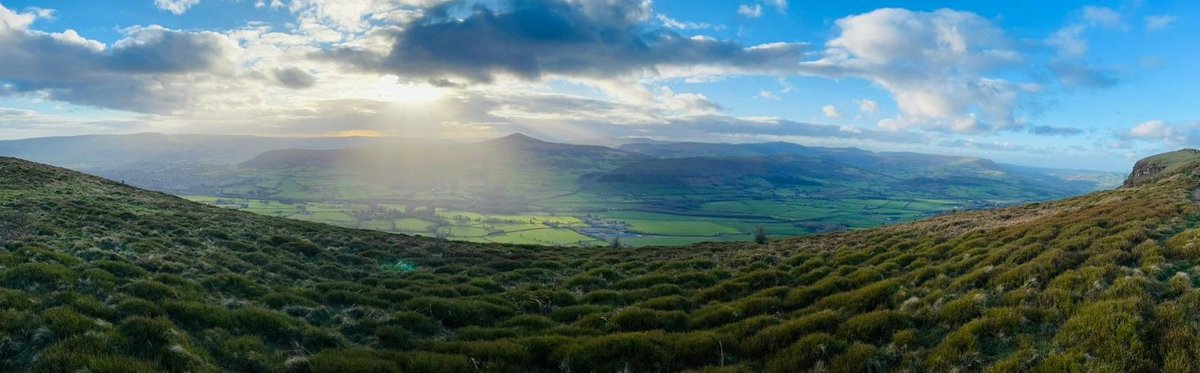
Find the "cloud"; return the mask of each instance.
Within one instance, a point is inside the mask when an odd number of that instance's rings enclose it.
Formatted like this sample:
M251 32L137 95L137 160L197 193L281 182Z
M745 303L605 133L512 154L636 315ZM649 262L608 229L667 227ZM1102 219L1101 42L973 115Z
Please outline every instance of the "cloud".
M715 28L714 26L707 23L703 23L680 21L669 17L663 14L658 14L654 17L660 21L663 26L667 28L681 30L697 30Z
M283 69L278 69L274 71L274 78L281 84L289 88L300 89L312 87L316 82L315 78L310 74L302 69L295 67L290 67Z
M1097 89L1102 88L1108 88L1116 85L1120 82L1121 72L1113 68L1093 66L1080 63L1074 63L1058 61L1053 61L1049 65L1052 72L1057 75L1060 83L1067 87L1081 87Z
M764 0L764 3L774 8L781 14L786 14L788 7L788 0Z
M686 93L676 94L670 87L660 87L660 95L655 98L659 103L658 108L671 112L689 114L705 114L720 111L720 106L712 102L705 96L701 94Z
M239 50L239 46L220 34L209 32L186 32L154 26L124 29L124 37L110 46L81 36L72 29L55 34L28 29L32 14L16 14L0 5L0 18L5 26L0 31L0 64L0 82L8 87L3 94L35 93L52 100L142 112L168 112L185 106L195 98L191 89L203 75L211 76L228 73L233 67L233 57Z
M876 101L864 99L858 101L859 105L859 113L865 115L874 115L878 113L879 107L878 103Z
M1170 15L1153 15L1144 17L1145 23L1145 27L1147 31L1160 31L1165 29L1177 19L1177 17Z
M976 14L943 9L932 12L915 12L903 9L879 9L874 11L837 20L838 35L828 42L822 59L803 63L801 71L810 74L829 77L855 77L871 81L891 94L900 112L899 116L882 120L878 126L890 130L901 130L917 127L929 130L963 133L974 133L1020 128L1024 124L1015 118L1021 96L1039 90L1037 84L1012 82L1000 77L1019 66L1025 60L1000 28Z
M748 18L757 18L761 17L762 13L762 6L757 4L751 5L745 4L741 4L738 8L737 12L740 16Z
M1200 128L1196 124L1186 125L1173 125L1161 120L1149 120L1138 124L1133 127L1122 137L1126 139L1152 141L1160 141L1167 146L1179 146L1187 144L1194 144L1200 136Z
M1003 141L977 141L969 139L957 139L953 140L939 141L938 145L942 147L957 148L963 148L976 149L988 151L1003 151L1007 152L1020 151L1027 151L1032 150L1025 146Z
M781 97L769 91L765 90L760 90L760 91L756 97L764 99L776 101L781 100Z
M842 115L835 106L831 105L826 105L821 108L823 114L826 118L835 119L841 119Z
M455 16L456 3L440 5L426 10L423 16L404 29L393 33L394 42L385 54L357 48L338 48L322 55L362 70L388 73L431 80L461 81L467 83L489 83L502 76L534 81L550 76L605 78L642 75L654 76L667 69L686 76L690 70L714 70L724 73L770 73L794 70L802 55L804 45L783 43L747 47L731 41L723 41L705 37L685 37L667 29L646 27L651 11L647 0L616 0L604 2L580 2L569 0L511 0L476 4L469 15L461 19Z
M200 3L200 0L154 0L155 6L162 10L170 12L176 15L182 15L190 8Z
M27 28L35 21L39 18L39 12L32 12L18 13L6 8L0 3L0 32L11 30L22 30Z
M110 55L106 56L104 64L114 71L145 73L182 73L207 70L217 68L224 64L232 63L230 55L236 47L222 35L214 32L185 32L167 29L160 26L133 27L126 30L125 37L114 44Z
M1095 89L1111 87L1119 82L1121 73L1116 68L1096 66L1085 60L1089 49L1089 45L1084 35L1090 30L1098 28L1114 30L1123 30L1127 28L1122 14L1115 10L1104 7L1086 6L1080 12L1076 19L1068 23L1045 40L1045 44L1055 50L1055 54L1048 63L1049 71L1056 77L1059 84L1068 89L1077 88L1088 88Z
M1052 136L1071 136L1080 134L1084 131L1078 128L1070 127L1064 127L1045 125L1041 125L1037 126L1029 126L1029 133L1037 135Z
M1082 11L1081 18L1086 25L1095 26L1112 29L1118 29L1126 27L1121 13L1111 8L1095 6L1085 6Z

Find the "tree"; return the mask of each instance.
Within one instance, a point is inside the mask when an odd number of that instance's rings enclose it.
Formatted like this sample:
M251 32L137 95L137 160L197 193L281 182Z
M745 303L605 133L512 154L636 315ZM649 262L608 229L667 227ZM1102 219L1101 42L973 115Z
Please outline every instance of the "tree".
M615 236L609 243L609 248L621 248L623 245L621 241L619 236Z
M756 226L754 236L754 242L760 245L767 244L770 238L768 237L764 227L761 225L758 226Z

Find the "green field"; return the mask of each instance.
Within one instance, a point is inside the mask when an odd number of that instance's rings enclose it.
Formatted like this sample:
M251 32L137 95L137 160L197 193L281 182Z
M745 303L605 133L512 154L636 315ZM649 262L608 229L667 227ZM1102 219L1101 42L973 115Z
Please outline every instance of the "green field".
M761 193L715 189L705 190L658 187L631 188L620 194L601 191L550 194L552 188L565 188L559 185L523 185L523 189L545 188L532 194L548 196L540 199L525 199L513 193L500 194L466 190L403 190L349 182L342 178L306 171L259 176L251 185L237 185L222 189L222 197L199 195L185 196L190 200L263 214L396 233L443 237L462 241L554 245L605 245L615 237L632 246L678 245L709 241L749 240L759 225L772 237L793 236L837 230L866 228L884 224L914 220L965 205L966 201L919 198L834 198L816 197L802 190L771 190L772 198L763 198ZM495 205L521 207L521 211L488 212L489 208L471 209L487 198Z

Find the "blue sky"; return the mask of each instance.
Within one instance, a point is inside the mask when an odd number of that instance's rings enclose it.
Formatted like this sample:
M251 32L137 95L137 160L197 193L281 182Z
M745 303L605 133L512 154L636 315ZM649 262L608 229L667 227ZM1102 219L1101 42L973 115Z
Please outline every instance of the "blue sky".
M730 142L786 140L803 144L968 155L1027 165L1124 171L1141 156L1200 143L1200 113L1191 104L1199 84L1194 20L1200 7L1185 1L1013 1L995 2L743 0L739 1L615 0L373 0L369 1L269 0L0 1L0 56L0 106L0 138L129 132L224 133L295 136L375 135L426 138L479 139L519 131L558 141L607 136Z

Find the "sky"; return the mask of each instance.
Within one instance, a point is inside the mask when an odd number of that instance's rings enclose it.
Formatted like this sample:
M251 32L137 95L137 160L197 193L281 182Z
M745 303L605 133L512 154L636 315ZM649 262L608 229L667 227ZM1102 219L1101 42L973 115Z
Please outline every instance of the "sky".
M1200 89L1199 4L1188 1L1004 1L572 0L149 0L35 1L0 0L0 139L139 132L241 134L276 136L391 136L428 139L476 140L520 132L549 140L578 141L617 137L716 142L785 141L817 146L850 146L879 151L910 151L985 157L1002 162L1045 167L1125 171L1140 157L1200 144L1200 107L1193 103Z

